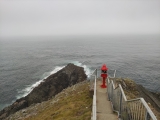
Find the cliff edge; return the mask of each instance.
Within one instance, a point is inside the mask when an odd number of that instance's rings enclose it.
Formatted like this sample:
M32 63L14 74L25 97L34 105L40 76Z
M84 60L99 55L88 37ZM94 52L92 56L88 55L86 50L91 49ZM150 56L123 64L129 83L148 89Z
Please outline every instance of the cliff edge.
M41 103L42 102L50 99L54 96L59 93L64 89L75 84L85 80L87 77L85 73L83 68L70 63L65 67L56 73L51 75L42 82L35 88L34 88L32 92L25 97L21 98L17 100L11 105L7 107L0 111L0 120L4 119L10 115L13 114L18 111L24 108L28 107L33 104L37 103Z
M13 114L8 117L4 119L7 120L65 120L90 120L91 118L93 95L92 97L89 91L90 87L90 82L86 80L86 81L81 82L74 85L65 89L64 89L59 93L50 99L51 100L40 102L42 103L32 104L32 105L28 107L18 111L14 114Z

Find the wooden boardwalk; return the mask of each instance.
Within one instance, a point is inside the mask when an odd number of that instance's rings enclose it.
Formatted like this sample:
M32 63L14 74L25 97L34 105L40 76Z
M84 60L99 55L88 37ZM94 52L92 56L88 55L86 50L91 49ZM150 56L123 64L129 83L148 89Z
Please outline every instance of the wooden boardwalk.
M118 120L118 118L117 114L113 113L111 106L111 104L109 100L108 101L107 89L105 88L101 88L100 85L102 84L101 80L98 80L97 83L97 87L96 85L97 89L97 99L96 97L97 101L96 99L97 103L97 120Z

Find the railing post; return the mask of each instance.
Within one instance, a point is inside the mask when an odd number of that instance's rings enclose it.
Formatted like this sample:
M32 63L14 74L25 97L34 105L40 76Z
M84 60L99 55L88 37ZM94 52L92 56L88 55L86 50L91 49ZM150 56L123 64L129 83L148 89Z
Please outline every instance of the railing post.
M111 83L111 102L113 102L113 85Z
M109 95L109 87L108 80L108 76L107 78L107 87L106 91L108 96L108 100L110 100Z
M97 68L95 72L96 72L96 78L97 80L97 75L98 77L97 72Z
M114 73L114 79L116 74L116 69Z
M150 116L148 112L147 113L147 109L146 111L145 120L150 120L151 117Z
M119 116L117 117L121 118L122 106L122 91L120 94L120 99L119 103L120 101L119 106L120 104L119 109Z

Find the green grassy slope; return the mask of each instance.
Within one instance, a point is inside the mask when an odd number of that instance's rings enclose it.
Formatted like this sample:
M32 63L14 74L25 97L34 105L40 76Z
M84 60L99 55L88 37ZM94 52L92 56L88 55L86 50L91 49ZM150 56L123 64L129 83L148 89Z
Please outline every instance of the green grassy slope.
M91 119L92 103L92 96L90 95L89 88L89 83L86 81L85 81L74 85L76 86L69 87L61 92L51 99L47 101L33 105L14 114L9 117L12 120L18 120L16 119L23 120L89 120Z

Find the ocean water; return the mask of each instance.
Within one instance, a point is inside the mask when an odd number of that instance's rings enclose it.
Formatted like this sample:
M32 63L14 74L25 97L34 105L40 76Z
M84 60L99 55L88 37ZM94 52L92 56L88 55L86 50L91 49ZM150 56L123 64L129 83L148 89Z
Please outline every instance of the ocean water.
M149 90L154 91L160 91L160 36L131 36L72 36L54 37L16 38L1 39L0 42L0 110L6 106L11 104L17 99L27 95L35 87L45 78L50 75L61 69L69 63L73 63L76 65L84 67L87 75L89 76L93 71L96 67L99 71L104 62L110 70L117 70L116 76L124 78L131 78L137 83L142 85Z

